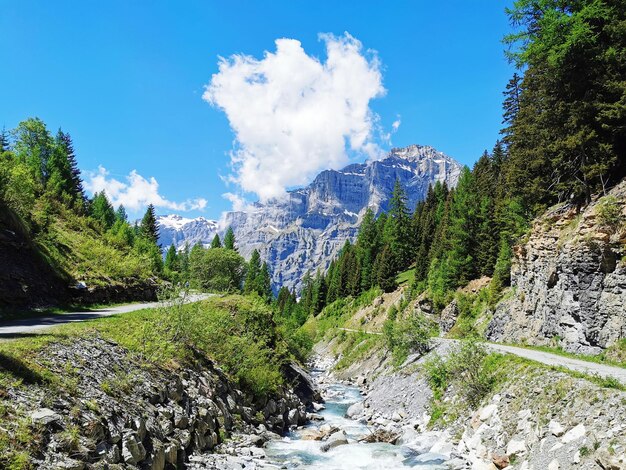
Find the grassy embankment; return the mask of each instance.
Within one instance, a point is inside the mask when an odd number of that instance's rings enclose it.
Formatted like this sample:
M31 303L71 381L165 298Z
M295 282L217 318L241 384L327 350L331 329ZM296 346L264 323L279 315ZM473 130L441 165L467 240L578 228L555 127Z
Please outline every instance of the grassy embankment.
M80 396L81 392L77 387L77 379L72 372L73 368L69 363L67 373L54 372L47 366L46 347L52 343L71 343L82 337L97 336L121 345L142 367L175 370L185 367L193 368L197 361L197 351L211 359L229 375L241 389L260 399L277 391L283 384L282 365L300 352L297 345L274 323L272 310L257 297L232 295L185 305L174 303L171 307L136 311L121 315L65 325L16 339L0 342L0 467L17 469L28 468L28 452L33 452L39 431L30 421L28 413L32 411L23 409L12 403L8 391L22 387L38 387L46 390L49 396ZM116 384L109 384L108 389L117 390Z

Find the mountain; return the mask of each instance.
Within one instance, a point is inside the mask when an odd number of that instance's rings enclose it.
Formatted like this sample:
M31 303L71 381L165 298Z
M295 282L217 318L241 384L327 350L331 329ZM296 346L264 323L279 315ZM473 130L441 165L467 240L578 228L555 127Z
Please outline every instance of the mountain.
M349 165L341 170L324 170L307 187L290 191L284 199L277 199L264 203L255 203L248 210L227 212L221 222L220 233L230 225L234 230L239 251L246 259L256 247L271 267L274 286L298 287L302 278L307 271L315 272L316 268L325 269L347 239L354 240L363 215L368 207L378 213L386 211L396 179L405 187L410 209L425 198L429 185L439 181L455 187L462 165L432 147L414 145L404 148L394 148L384 159ZM159 218L162 246L168 246L172 241L179 247L186 241L209 244L217 229L217 222L204 219L187 219L174 215Z
M166 249L173 244L180 249L188 242L190 247L199 242L205 245L209 245L217 232L219 231L219 225L217 221L206 219L202 217L192 219L173 214L163 216L157 216L157 222L159 229L159 242L163 249Z

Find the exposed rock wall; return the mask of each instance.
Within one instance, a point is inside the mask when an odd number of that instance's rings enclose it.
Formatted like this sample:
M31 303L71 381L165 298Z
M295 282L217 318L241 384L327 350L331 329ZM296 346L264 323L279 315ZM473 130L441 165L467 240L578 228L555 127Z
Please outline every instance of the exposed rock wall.
M600 208L607 198L595 201L578 214L575 208L567 205L554 208L535 222L527 242L516 247L511 273L513 295L498 306L487 332L490 340L537 344L557 343L570 352L597 353L626 336L626 265L624 258L626 251L626 231L622 220L605 221L599 216ZM626 216L626 181L610 191L609 196L621 212L622 217Z
M305 406L294 393L286 389L277 396L258 402L237 389L220 370L204 357L197 355L197 367L171 370L149 366L117 345L96 337L77 340L70 344L53 343L40 353L41 361L64 382L57 392L51 392L51 386L34 373L25 375L24 384L11 387L5 392L3 405L14 421L29 420L40 430L32 444L37 447L34 466L47 469L120 468L146 468L154 470L184 468L190 455L197 455L211 450L232 430L244 430L257 434L260 444L268 439L257 429L282 432L292 425L302 424L306 419Z

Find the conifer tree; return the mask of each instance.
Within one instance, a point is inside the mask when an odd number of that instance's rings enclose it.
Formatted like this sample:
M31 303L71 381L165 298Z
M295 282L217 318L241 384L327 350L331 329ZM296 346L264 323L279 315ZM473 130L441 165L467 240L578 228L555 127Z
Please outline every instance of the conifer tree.
M381 289L386 292L392 292L396 287L396 276L397 272L395 266L394 256L389 245L386 245L378 257L378 268L377 272L378 284Z
M154 243L158 245L159 232L157 223L155 210L154 206L150 204L147 209L142 219L140 227L140 232L142 236L148 239Z
M104 191L97 193L95 193L90 203L90 214L95 220L99 221L106 230L112 227L115 221L115 212Z
M211 248L222 248L222 245L218 234L216 233L211 243Z
M173 243L166 253L164 264L165 269L169 271L179 271L178 261L178 257L176 249Z
M268 264L264 261L261 267L259 281L258 279L259 291L260 289L259 295L267 302L271 302L273 295L271 284L271 278Z
M0 155L5 152L10 150L10 144L9 135L4 126L2 130L0 133Z
M123 222L127 222L128 220L127 214L125 209L123 205L121 204L120 203L117 210L115 215L116 217L116 221Z
M235 243L235 238L234 233L232 229L232 227L229 227L226 232L224 238L224 248L231 250L235 250L236 252Z

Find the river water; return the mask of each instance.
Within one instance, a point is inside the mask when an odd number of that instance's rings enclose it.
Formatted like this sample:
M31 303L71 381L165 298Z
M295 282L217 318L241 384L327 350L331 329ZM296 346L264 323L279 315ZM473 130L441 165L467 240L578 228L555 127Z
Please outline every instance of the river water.
M360 443L359 439L371 433L371 427L345 417L346 412L350 405L363 399L357 387L336 383L325 386L324 396L326 408L319 413L325 420L312 422L302 429L293 431L280 440L269 442L266 446L267 462L289 469L358 470L390 470L412 468L420 470L431 470L448 469L441 456L430 454L419 455L409 447L384 443ZM322 452L321 448L323 441L301 439L303 435L325 424L329 424L345 431L348 437L348 444L339 446L326 452ZM325 371L314 368L312 375L317 379Z

